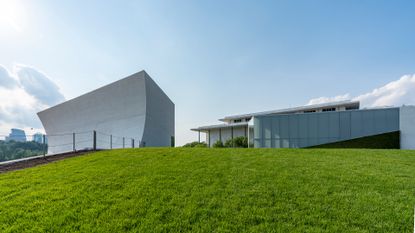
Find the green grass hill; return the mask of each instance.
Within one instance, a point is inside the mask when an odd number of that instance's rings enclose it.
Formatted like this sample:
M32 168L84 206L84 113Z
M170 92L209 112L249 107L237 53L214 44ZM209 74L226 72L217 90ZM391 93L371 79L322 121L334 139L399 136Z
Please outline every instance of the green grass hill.
M27 169L0 174L0 232L185 232L189 231L196 232L412 232L415 200L415 151L348 149L218 149L196 148L147 148L104 151L93 153Z

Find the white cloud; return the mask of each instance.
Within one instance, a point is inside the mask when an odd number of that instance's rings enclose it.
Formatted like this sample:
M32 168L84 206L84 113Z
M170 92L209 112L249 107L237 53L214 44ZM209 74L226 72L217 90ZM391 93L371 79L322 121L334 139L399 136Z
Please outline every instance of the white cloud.
M360 101L362 107L371 107L392 106L411 105L415 105L415 74L413 75L404 75L399 79L391 82L381 87L375 89L367 93L358 96L353 98L348 94L332 97L321 97L309 100L308 104L313 104L330 102L349 99L356 100Z
M381 106L399 106L405 104L415 104L415 75L405 75L399 79L391 82L379 88L377 88L370 92L359 96L353 99L361 101L362 106L372 107Z
M315 98L310 100L307 105L319 104L324 103L340 101L346 100L350 99L350 94L343 94L345 95L340 95L333 97L323 97Z
M44 104L49 105L54 105L63 101L64 97L60 92L58 86L49 78L45 74L38 70L34 68L29 66L19 65L15 65L13 70L17 77L21 86L26 92L34 97L40 101Z
M10 75L8 71L4 66L0 65L0 87L7 88L11 88L17 85L17 83L15 79Z
M36 114L37 112L65 100L64 97L60 92L58 86L49 78L44 74L36 69L35 68L21 65L15 65L13 72L9 72L5 67L1 66L0 67L0 133L4 135L8 133L11 128L35 129L32 131L42 131L42 126ZM26 132L30 134L36 132Z

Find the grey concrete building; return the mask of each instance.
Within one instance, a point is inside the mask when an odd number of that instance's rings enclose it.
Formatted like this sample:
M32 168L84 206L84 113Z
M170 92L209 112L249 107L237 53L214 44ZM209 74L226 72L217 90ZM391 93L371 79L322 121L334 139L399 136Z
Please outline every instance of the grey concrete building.
M59 153L67 151L85 149L92 147L93 130L97 132L97 148L107 149L112 148L120 148L130 144L130 139L134 140L136 146L157 147L173 146L175 133L175 105L162 90L144 70L125 78L75 98L40 112L38 114L47 134L48 144L48 153Z

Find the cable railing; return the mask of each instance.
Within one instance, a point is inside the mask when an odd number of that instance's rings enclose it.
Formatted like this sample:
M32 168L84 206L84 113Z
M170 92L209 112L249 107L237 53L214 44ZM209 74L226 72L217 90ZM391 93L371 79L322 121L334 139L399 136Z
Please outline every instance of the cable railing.
M87 131L68 133L51 134L47 135L40 134L28 135L0 135L0 162L36 156L42 156L83 151L106 150L126 148L136 148L146 145L136 138L121 136L94 130L92 131Z

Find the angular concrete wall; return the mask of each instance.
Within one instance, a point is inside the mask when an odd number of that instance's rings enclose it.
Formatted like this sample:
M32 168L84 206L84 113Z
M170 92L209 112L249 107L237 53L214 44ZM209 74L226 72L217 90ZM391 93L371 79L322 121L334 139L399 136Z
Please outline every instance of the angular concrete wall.
M59 153L72 150L72 133L76 133L76 140L77 150L92 147L92 130L98 131L97 147L109 148L110 136L108 135L113 135L113 148L118 148L122 147L122 137L127 138L125 144L130 145L133 138L137 144L142 141L147 146L171 146L170 138L174 136L174 104L148 75L144 70L135 74L63 103L50 108L38 113L40 119L48 136L49 153Z
M145 73L146 79L146 94L146 119L144 131L142 139L142 144L145 144L145 146L157 147L162 146L174 146L175 124L175 105L155 82Z
M254 141L255 147L292 148L300 148L347 140L367 136L396 131L399 131L399 108L387 108L383 109L377 109L355 110L331 112L296 114L259 116L254 118Z

